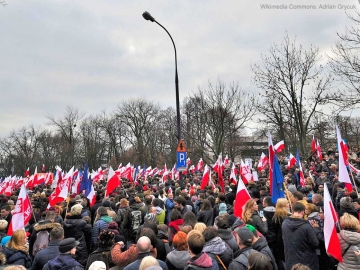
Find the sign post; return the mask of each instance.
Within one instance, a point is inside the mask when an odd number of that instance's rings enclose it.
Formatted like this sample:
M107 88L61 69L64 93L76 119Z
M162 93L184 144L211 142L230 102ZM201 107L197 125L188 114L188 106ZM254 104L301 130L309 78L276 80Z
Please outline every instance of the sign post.
M177 152L177 169L179 172L179 183L180 187L182 187L184 186L184 182L182 178L182 172L187 170L187 157L186 148L184 143L183 140L180 139L178 144L176 152Z

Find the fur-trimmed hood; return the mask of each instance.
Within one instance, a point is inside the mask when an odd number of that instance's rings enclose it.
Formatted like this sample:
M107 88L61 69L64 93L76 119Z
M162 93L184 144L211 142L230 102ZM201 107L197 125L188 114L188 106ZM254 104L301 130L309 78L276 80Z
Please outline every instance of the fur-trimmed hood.
M41 231L43 230L52 229L56 227L61 227L61 224L55 222L47 221L41 221L37 223L36 223L33 228L36 231Z

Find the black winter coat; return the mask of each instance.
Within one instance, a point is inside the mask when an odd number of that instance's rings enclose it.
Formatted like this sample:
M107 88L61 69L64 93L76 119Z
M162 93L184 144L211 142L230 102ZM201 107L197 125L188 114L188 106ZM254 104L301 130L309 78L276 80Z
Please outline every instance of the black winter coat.
M76 260L83 265L86 265L86 263L88 255L86 242L85 235L89 236L90 234L91 236L91 225L86 223L86 221L82 219L82 215L79 215L75 216L68 216L64 222L64 236L65 238L69 238L73 237L74 238L78 241L80 242L76 250Z
M47 262L55 258L59 253L59 249L58 249L60 241L50 241L48 247L38 252L35 257L33 261L32 267L28 270L35 270L42 269Z
M21 265L27 268L31 267L31 263L32 263L30 256L26 253L25 252L20 250L16 250L5 247L3 250L3 252L6 257L6 264L9 265Z
M256 211L252 214L251 218L252 219L246 222L246 223L251 225L255 227L262 235L266 236L268 229L267 222L263 222L259 215L257 211Z
M52 260L47 263L44 267L43 270L60 270L64 269L69 270L82 270L85 268L79 264L80 263L76 261L71 254L60 254Z
M214 221L213 210L214 209L209 209L211 210L203 210L198 212L197 217L197 221L206 224L207 227L212 226L213 226Z
M276 270L278 269L277 266L276 261L271 251L265 238L264 237L260 237L254 244L253 242L252 248L257 251L267 256L271 263L273 268L271 269Z
M294 264L301 263L307 265L310 269L315 270L319 270L318 258L316 253L316 249L319 244L315 230L308 221L300 218L286 217L282 225L282 233L284 244L285 257L286 269L290 270Z

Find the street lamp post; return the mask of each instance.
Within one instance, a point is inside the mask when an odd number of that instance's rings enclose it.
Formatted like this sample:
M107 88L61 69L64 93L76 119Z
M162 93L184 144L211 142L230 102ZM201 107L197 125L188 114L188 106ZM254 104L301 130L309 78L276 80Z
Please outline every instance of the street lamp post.
M179 84L177 66L177 56L176 47L172 37L165 27L160 24L160 23L156 21L154 17L152 17L150 13L146 11L142 14L142 15L145 20L149 20L156 23L164 29L169 36L173 44L175 53L175 79L176 97L176 101L177 121L177 134L178 142L181 138L180 118L180 114L179 95Z

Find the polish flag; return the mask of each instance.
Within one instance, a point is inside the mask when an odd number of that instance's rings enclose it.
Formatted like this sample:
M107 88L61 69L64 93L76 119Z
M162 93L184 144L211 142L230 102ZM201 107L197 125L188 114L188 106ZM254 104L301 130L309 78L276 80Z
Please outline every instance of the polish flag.
M166 163L165 162L163 174L161 179L162 183L166 183L164 182L168 179L169 171L167 169Z
M66 200L68 196L69 191L71 186L73 171L74 173L74 167L72 167L70 171L62 178L62 181L59 181L56 188L55 189L50 195L49 198L49 203L48 208L54 206L58 203Z
M193 165L191 165L188 170L192 175L195 171L195 166Z
M72 191L72 193L77 194L81 193L80 192L80 183L81 185L80 172L79 174L78 170L76 170L77 174L76 172L76 178L73 185L71 189ZM75 176L75 173L74 174Z
M305 181L304 174L302 168L301 162L299 160L299 172L300 184L303 188L304 187L306 183Z
M349 163L350 170L355 173L358 174L359 172L359 170L354 167L355 166Z
M8 230L7 235L12 236L13 232L20 229L24 229L27 224L29 223L31 216L32 212L31 207L31 203L27 194L26 190L25 185L22 185L20 191L10 223Z
M235 169L235 164L233 163L230 176L229 181L230 179L230 184L232 184L237 185L236 172L235 174L236 167Z
M313 154L317 149L317 143L315 139L314 134L313 136L311 145L312 151Z
M326 252L332 256L339 261L342 262L342 255L340 243L337 233L335 224L338 222L338 217L332 202L328 188L326 184L324 186L324 229L323 227L325 243Z
M107 179L107 183L106 188L105 197L108 197L113 190L119 186L120 186L120 181L118 177L115 173L111 166L110 166Z
M229 167L227 166L231 163L230 162L227 154L226 156L223 163L223 168Z
M251 197L248 192L242 180L240 178L238 181L237 191L234 206L234 215L240 218L242 218L242 214L246 203Z
M43 164L42 167L42 172L45 172L46 170L45 164Z
M221 191L224 191L224 182L222 172L223 174L223 169L222 154L220 153L218 157L218 159L215 164L213 168L214 172L216 172L218 175L218 183L221 188Z
M96 196L94 188L92 182L91 184L91 188L90 192L87 196L88 200L89 198L90 203L90 207L94 205L96 201Z
M211 177L210 168L209 169L208 165L205 165L204 171L203 175L200 189L203 190L209 183L211 179L209 178Z
M48 185L52 185L51 184L53 180L53 177L52 173L47 173L45 177L44 182L46 186Z
M264 170L267 165L269 164L269 160L267 156L263 153L262 152L260 159L259 158L258 169L259 171Z
M243 182L243 183L248 184L252 179L252 173L249 165L244 163L242 159L241 161L240 170L240 175Z
M296 163L296 158L290 153L289 159L287 167L289 169L293 167Z
M274 146L275 151L278 153L282 152L281 151L285 149L285 147L284 140L283 140L279 142Z
M320 160L323 160L323 157L321 148L319 143L318 140L316 145L317 155Z
M192 163L190 158L187 158L186 164L187 162L187 167L191 167L190 166Z
M30 173L29 167L28 167L24 175L26 177L28 177Z
M352 191L352 187L348 171L346 165L347 159L347 155L346 158L346 163L344 158L346 153L343 152L345 149L344 143L341 137L341 135L338 127L336 125L337 140L337 144L339 151L339 176L338 178L340 182L344 182L347 189L350 193Z
M197 165L196 166L196 170L198 171L202 171L203 169L204 162L203 161L201 157Z
M175 175L177 171L176 166L176 165L175 163L171 171L171 179L174 180L175 180Z

